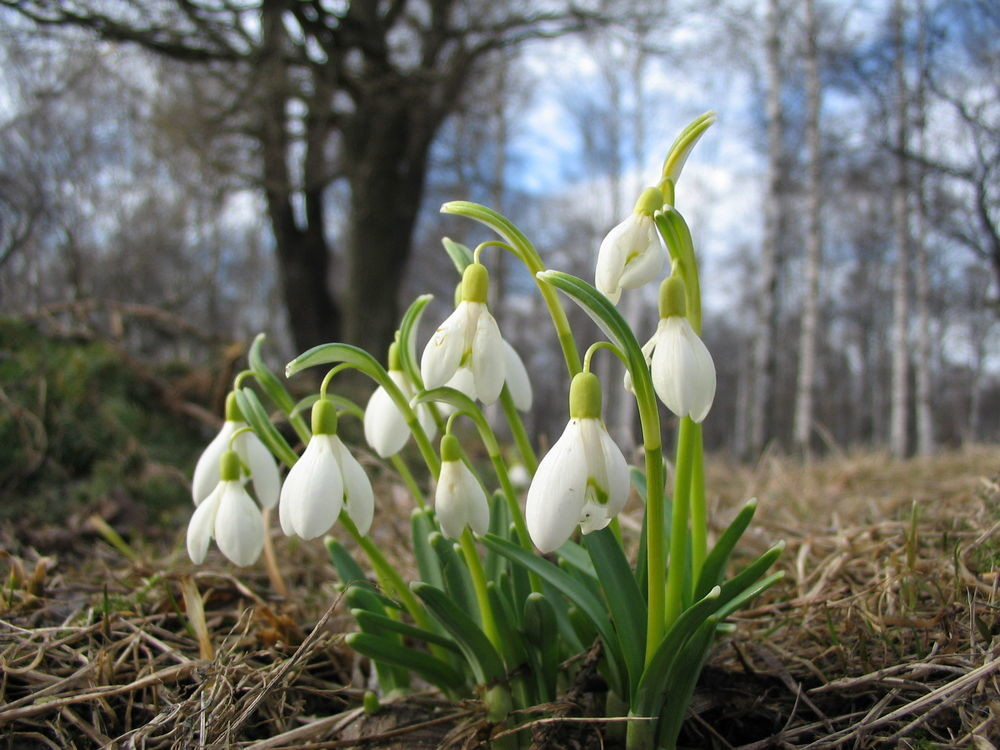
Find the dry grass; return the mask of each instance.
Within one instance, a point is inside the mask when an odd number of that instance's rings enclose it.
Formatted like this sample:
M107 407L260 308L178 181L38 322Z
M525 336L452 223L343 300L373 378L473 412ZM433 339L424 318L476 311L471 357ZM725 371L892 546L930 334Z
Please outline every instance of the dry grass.
M710 462L713 515L724 522L747 496L760 497L760 511L740 550L747 557L783 537L786 580L736 619L737 631L718 645L700 686L682 741L690 747L954 747L993 748L1000 729L1000 450L985 447L928 460L895 462L870 454L832 458L807 466L769 456L755 469ZM371 718L358 707L369 678L367 666L340 643L351 627L318 544L277 543L292 595L275 596L261 567L236 572L216 556L200 571L189 565L179 547L180 535L130 534L131 547L112 548L84 516L62 528L6 527L0 537L8 571L0 601L0 735L8 748L171 747L426 747L475 745L481 723L476 706L448 706L429 693L396 700ZM382 518L407 518L404 499L389 487L383 495ZM579 739L565 744L601 746L601 725L580 721ZM378 526L380 547L399 549L406 529Z

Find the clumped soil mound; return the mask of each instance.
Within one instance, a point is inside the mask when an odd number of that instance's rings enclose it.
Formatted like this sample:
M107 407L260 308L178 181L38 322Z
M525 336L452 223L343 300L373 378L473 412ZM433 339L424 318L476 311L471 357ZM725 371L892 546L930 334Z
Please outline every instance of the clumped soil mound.
M163 528L129 525L139 515L121 495L98 500L53 526L19 515L0 529L4 583L0 599L0 748L192 748L477 747L490 732L476 704L449 704L430 691L388 700L371 716L360 707L371 678L368 665L343 645L343 635L353 627L319 543L288 541L276 529L273 540L289 588L281 595L259 566L236 570L214 552L202 568L192 567L182 549L187 508ZM1000 450L986 446L929 459L893 462L881 455L837 456L807 465L769 456L754 469L710 461L710 501L720 527L750 495L760 498L759 514L738 551L746 560L781 538L788 544L779 564L787 578L736 618L734 633L718 642L701 680L680 742L688 748L811 748L816 747L993 748L1000 731ZM602 719L603 685L591 666L598 654L591 653L564 699L528 717L536 747L620 747L621 723ZM404 544L408 511L404 494L386 480L380 488L379 544L409 566ZM638 525L634 518L623 519L626 532Z

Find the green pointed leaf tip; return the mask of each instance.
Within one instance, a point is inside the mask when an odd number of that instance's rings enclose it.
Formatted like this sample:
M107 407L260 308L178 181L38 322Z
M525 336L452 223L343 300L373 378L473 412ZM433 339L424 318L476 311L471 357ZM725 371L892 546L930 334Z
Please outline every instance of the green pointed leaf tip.
M679 177L689 155L700 138L704 133L717 120L717 112L710 111L693 120L678 136L671 147L665 160L662 172L663 179L670 178L675 184Z

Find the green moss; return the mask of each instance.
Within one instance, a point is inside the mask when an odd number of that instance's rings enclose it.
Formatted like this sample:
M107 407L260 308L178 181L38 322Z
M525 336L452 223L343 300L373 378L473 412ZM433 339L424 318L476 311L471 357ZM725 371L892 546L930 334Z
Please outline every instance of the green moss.
M189 472L205 440L196 424L165 411L151 387L122 363L116 350L100 342L47 338L32 324L0 317L0 463L0 518L28 513L54 520L73 506L123 493L156 509L187 502L187 491L180 476ZM172 363L157 375L176 378L189 370L184 364ZM180 468L182 472L162 471L163 466Z

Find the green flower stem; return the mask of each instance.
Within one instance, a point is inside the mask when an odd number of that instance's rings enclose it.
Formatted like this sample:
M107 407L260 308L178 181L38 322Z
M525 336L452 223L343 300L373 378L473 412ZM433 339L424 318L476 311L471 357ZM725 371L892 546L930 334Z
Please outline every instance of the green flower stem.
M545 266L535 248L520 230L505 217L493 210L476 203L464 201L454 201L443 204L441 213L464 216L482 223L502 236L512 248L515 254L529 270L534 278L552 319L566 362L571 377L581 370L581 361L566 314L558 299L556 290L538 280L537 274L545 270Z
M690 483L690 505L692 550L691 554L692 564L692 583L698 581L704 561L707 555L707 516L704 472L702 428L700 424L693 424L694 428L692 461Z
M538 460L526 431L522 420L517 410L506 385L501 392L500 403L508 423L513 438L527 470L533 476L537 468Z
M673 624L683 609L683 595L686 569L688 526L690 511L689 495L691 486L692 463L696 432L695 426L690 418L686 417L681 419L678 431L678 437L671 525L671 537L665 611L665 622L667 627ZM649 606L652 610L652 599Z
M664 633L665 593L665 578L664 563L666 559L663 534L665 517L664 498L664 474L658 413L655 400L650 398L637 398L642 429L647 483L646 522L647 578L647 597L648 601L645 661L648 665L661 641Z
M489 600L486 582L486 577L471 530L466 525L459 539L460 545L471 577L476 598L479 608L484 631L488 639L498 652L502 651L499 633Z
M422 510L426 508L426 502L423 494L420 488L405 462L398 453L390 458L391 463L398 473L420 509Z
M534 554L534 552L523 513L518 502L517 494L510 481L506 466L497 448L496 452L490 451L490 459L499 480L503 494L513 521L520 546L530 553ZM529 578L533 592L542 593L541 581L535 572L529 570Z

